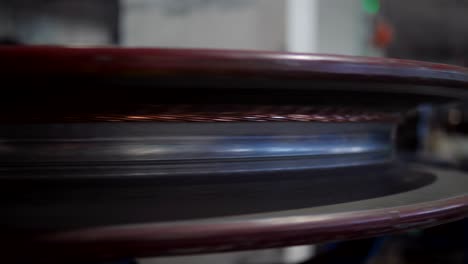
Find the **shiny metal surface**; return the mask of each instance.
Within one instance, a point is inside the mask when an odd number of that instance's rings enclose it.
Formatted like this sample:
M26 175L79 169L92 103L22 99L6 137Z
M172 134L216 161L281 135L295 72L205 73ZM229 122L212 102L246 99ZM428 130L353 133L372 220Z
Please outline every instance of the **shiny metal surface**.
M120 167L127 165L141 165L138 170L155 175L173 173L205 173L209 172L317 168L324 167L334 167L386 162L392 159L392 124L378 123L337 124L313 123L283 123L255 124L251 123L211 124L187 123L171 124L157 123L137 124L102 124L46 125L2 126L0 134L0 159L3 164L0 172L25 170L21 165L35 166L71 166L84 167L109 165ZM128 168L124 170L136 171Z

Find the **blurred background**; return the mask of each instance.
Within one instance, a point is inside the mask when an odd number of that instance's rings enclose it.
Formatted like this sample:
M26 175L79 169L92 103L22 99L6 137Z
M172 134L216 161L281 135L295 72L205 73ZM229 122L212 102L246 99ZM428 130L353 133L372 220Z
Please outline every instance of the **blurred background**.
M161 47L242 49L321 53L368 56L384 56L442 62L460 65L467 64L468 44L467 20L468 1L460 0L245 0L84 0L78 1L56 0L0 0L0 41L5 44L64 45L105 45Z
M262 50L364 56L388 57L421 60L468 66L468 0L218 0L82 0L78 1L56 0L0 0L0 44L7 45L121 46L126 47L199 48ZM464 221L425 230L416 230L403 234L362 240L266 250L178 257L122 260L120 263L291 263L468 263L468 227ZM428 105L418 110L425 118L424 122L437 123L437 128L430 134L419 135L422 152L431 152L446 162L464 167L468 156L467 107L455 106L435 112Z

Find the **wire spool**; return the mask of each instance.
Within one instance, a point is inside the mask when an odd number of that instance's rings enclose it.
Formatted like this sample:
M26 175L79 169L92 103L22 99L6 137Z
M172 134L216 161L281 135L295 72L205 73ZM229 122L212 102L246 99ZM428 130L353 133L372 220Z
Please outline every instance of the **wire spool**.
M451 66L399 60L255 52L101 48L11 47L0 48L1 70L5 75L0 117L0 172L1 208L6 216L0 220L3 227L0 231L12 256L27 250L26 258L51 261L72 257L76 260L106 260L129 256L173 255L282 246L370 236L434 225L464 217L467 212L467 186L464 173L456 170L401 160L396 146L397 128L408 110L424 103L441 104L465 99L468 77L466 69Z

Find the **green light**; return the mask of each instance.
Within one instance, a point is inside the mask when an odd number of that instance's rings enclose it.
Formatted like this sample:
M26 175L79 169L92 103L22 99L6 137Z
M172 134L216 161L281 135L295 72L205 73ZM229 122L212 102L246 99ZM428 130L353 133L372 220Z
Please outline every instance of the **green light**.
M380 6L380 1L378 0L361 0L364 11L370 14L376 14L379 12Z

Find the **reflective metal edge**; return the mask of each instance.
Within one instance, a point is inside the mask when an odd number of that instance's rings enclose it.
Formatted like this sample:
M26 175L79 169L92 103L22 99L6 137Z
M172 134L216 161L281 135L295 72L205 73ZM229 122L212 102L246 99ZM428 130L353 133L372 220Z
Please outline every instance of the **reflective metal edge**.
M68 174L79 173L80 169L92 167L103 175L112 175L112 170L125 171L132 175L159 175L193 173L210 173L242 171L320 168L379 163L392 159L393 151L393 125L386 123L358 123L354 124L320 123L255 123L226 123L205 124L191 123L101 124L97 123L37 125L2 125L0 131L0 159L2 164L0 175L14 171L32 171L37 175L42 170L53 167L55 171L66 170ZM103 171L102 167L110 169Z

